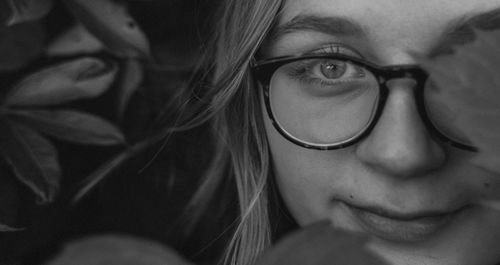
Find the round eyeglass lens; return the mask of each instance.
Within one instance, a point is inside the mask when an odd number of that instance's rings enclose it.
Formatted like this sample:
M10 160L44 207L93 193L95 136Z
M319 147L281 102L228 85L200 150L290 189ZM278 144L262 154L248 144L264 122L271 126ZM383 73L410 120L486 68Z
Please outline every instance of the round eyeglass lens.
M304 59L281 66L272 76L269 89L269 98L272 112L275 120L283 131L290 137L310 145L323 146L338 144L351 140L363 132L369 125L374 116L379 100L379 86L376 78L368 69L349 61L334 59L314 58L316 59Z
M430 77L426 82L424 89L424 99L426 112L430 120L433 125L440 133L444 135L451 140L459 143L472 146L471 142L468 138L460 129L456 127L456 123L458 112L454 110L445 104L441 101L442 95L441 88L436 86Z

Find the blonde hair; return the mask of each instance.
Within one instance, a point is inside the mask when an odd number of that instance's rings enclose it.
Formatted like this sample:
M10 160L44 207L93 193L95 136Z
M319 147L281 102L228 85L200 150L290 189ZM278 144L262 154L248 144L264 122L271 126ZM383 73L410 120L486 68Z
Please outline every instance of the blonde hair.
M211 79L210 85L197 85L201 90L198 100L201 104L197 111L198 115L191 121L191 126L210 120L215 138L215 151L211 165L189 206L190 211L198 214L194 219L200 218L200 209L206 208L220 186L225 182L227 177L232 177L237 190L239 210L239 219L232 238L228 245L224 259L224 264L239 265L253 264L258 256L271 241L271 234L268 213L268 192L267 187L270 164L269 152L263 124L258 89L251 76L249 65L276 19L280 10L281 0L226 0L220 2L220 8L216 16L218 20L213 33L213 40L205 48L207 52L201 67L198 71L203 73L201 79Z

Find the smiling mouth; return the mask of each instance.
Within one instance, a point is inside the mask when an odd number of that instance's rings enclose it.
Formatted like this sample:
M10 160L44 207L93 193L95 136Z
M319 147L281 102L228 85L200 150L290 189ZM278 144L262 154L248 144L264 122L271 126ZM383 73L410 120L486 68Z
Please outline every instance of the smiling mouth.
M375 207L364 207L356 206L343 202L344 204L367 232L385 240L396 242L417 242L425 240L436 234L454 221L458 215L465 210L465 206L455 210L445 211L427 211L411 213L399 213Z

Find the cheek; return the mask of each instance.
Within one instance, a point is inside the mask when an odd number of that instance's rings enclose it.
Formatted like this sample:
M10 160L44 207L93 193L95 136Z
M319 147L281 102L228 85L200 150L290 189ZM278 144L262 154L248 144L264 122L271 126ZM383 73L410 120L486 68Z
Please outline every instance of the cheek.
M273 171L279 191L289 211L300 225L304 225L316 221L327 218L329 215L332 197L335 192L335 187L341 187L340 183L346 172L345 164L346 155L341 155L342 152L332 151L320 151L307 149L296 145L290 142L280 135L274 127L264 111L265 128L271 152Z

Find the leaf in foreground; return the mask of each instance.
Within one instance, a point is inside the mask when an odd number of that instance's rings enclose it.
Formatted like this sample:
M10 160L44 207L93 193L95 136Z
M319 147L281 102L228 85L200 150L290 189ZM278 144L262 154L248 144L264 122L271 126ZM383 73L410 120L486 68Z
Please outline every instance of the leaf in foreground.
M5 104L13 106L42 106L53 105L68 102L73 100L97 97L106 91L115 79L117 71L117 66L110 62L106 62L98 58L92 57L84 57L46 68L27 77L10 90L5 99Z
M70 10L81 23L95 36L102 41L107 48L113 53L119 56L141 58L150 58L150 50L149 43L145 35L133 17L131 17L124 5L120 3L108 0L95 0L91 1L85 0L66 0L65 2Z
M5 118L0 121L0 153L10 166L16 178L33 191L37 197L39 203L45 203L52 202L58 190L61 175L61 171L58 160L58 153L54 146L46 139L35 131L22 125L13 123Z
M476 39L472 42L456 48L453 54L429 59L420 58L422 65L431 73L430 78L437 86L430 95L432 100L446 107L452 115L444 113L444 117L453 121L453 126L450 130L459 131L469 139L479 150L474 162L477 166L500 175L500 42L500 31L487 32L475 31Z
M9 26L29 21L37 20L42 18L49 13L52 8L53 4L53 0L6 0L10 9L10 17L6 23Z
M100 236L96 236L83 239L73 242L67 245L60 256L56 257L53 261L46 265L100 265L104 264L115 265L188 265L191 264L186 261L173 250L152 241L128 236L112 235L104 235Z
M123 116L130 100L133 95L139 88L143 79L144 75L142 65L139 61L132 59L127 59L124 64L120 82L118 100L118 114L121 119Z
M14 117L25 124L42 132L58 139L74 143L105 146L125 144L125 137L118 128L109 122L97 116L73 110L55 110L51 111L47 110L17 110L11 112L13 119Z
M367 246L368 238L363 236L346 231L335 229L329 223L325 221L304 228L285 238L272 248L266 251L256 264L257 265L331 265L386 265L380 258L370 251Z
M47 47L46 51L47 55L52 56L64 56L78 54L89 54L98 52L104 48L103 44L94 36L88 32L88 31L81 23L77 23L74 27L71 28L60 36Z

